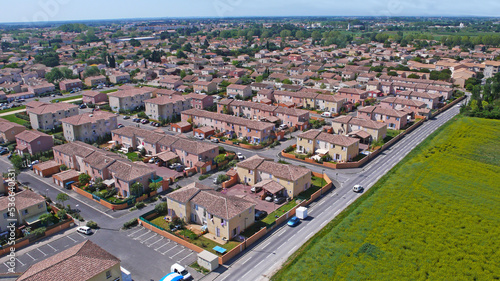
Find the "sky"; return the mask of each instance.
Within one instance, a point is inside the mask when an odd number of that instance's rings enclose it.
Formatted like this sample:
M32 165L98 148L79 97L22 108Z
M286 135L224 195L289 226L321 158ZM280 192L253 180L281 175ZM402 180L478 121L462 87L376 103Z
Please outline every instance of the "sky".
M0 22L35 22L110 19L139 18L199 17L212 17L219 18L253 16L381 16L385 17L410 16L485 16L500 17L500 0L349 0L207 0L66 0L0 0L3 13L1 13Z

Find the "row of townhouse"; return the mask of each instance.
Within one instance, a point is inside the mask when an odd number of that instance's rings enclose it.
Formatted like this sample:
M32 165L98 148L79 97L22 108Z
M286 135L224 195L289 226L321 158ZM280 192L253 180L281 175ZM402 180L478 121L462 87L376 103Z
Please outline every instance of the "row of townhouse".
M135 163L123 158L115 153L104 151L91 145L77 141L53 147L54 159L59 165L64 165L71 169L90 175L94 179L101 178L107 181L109 185L113 184L121 196L127 197L132 196L130 188L135 182L141 183L144 189L144 192L148 190L150 182L157 177L155 170L142 163Z
M77 140L85 142L92 142L111 134L111 131L117 128L117 115L109 112L101 111L95 111L92 113L86 113L65 118L60 120L63 126L63 134L67 141L75 141Z
M83 84L81 80L79 79L67 79L69 80L64 80L60 82L59 83L59 87L61 91L70 91L76 88L80 88L81 89L83 88Z
M400 78L398 79L412 80L416 80L421 83L412 83L404 81L396 80L388 80L394 78L386 78L379 81L373 81L369 82L367 86L367 90L372 91L380 91L387 94L397 95L400 91L410 91L433 94L434 95L438 95L444 100L450 99L453 93L453 89L451 86L445 85L434 84L434 82L426 82L429 81L434 81L432 80L415 79L405 78Z
M19 155L23 155L24 153L28 153L31 155L51 150L54 144L54 141L52 136L36 130L25 130L15 136L16 140L16 150Z
M402 110L408 113L413 117L415 115L424 116L424 117L429 115L431 110L427 107L426 103L418 100L410 99L395 97L388 97L380 101L380 106L383 108L390 108L398 110Z
M167 196L168 216L173 217L178 217L189 223L201 225L206 227L209 233L222 240L230 240L236 237L247 228L253 225L255 221L255 204L243 198L223 194L215 191L211 188L202 184L195 182L168 194Z
M262 186L265 192L271 193L278 197L295 198L297 195L311 187L311 181L312 175L311 170L303 167L293 165L276 163L271 160L256 155L236 164L236 171L240 182L252 186L258 185Z
M367 120L371 120L387 124L387 129L400 130L405 128L407 123L410 116L407 112L390 108L384 108L380 106L366 106L368 107L358 108L357 117L362 118Z
M97 76L93 76L85 78L84 82L86 83L84 84L90 87L94 87L99 85L106 84L107 80L105 76L101 75Z
M297 126L300 128L306 127L309 119L309 111L293 108L288 108L247 101L243 101L230 99L222 99L217 105L217 112L220 113L229 112L229 114L236 116L242 116L248 119L259 120L265 119L269 121L273 121L275 117L282 121L280 122L289 126Z
M30 122L33 129L37 129L50 130L62 124L60 119L62 119L76 115L78 115L78 106L73 104L67 103L48 103L36 101L31 101L26 106L27 112L30 118Z
M426 92L410 91L402 91L396 93L396 97L403 98L411 100L415 100L420 101L425 103L427 108L430 109L436 109L438 106L439 101L441 97L439 94L435 94Z
M170 119L181 114L182 111L187 110L191 108L191 99L186 96L173 95L167 96L166 95L151 99L145 100L145 113L153 119L155 120Z
M239 138L245 138L252 143L259 143L272 138L274 135L275 124L271 123L251 120L240 117L231 116L224 114L217 113L196 109L192 109L182 112L181 117L182 121L191 121L193 125L200 126L207 126L212 128L219 132L223 133L230 136L235 136Z
M84 91L82 94L82 102L88 104L96 104L106 102L108 101L108 96L107 94L102 92L89 90L90 91Z
M304 154L315 153L321 155L329 155L334 161L341 162L345 162L350 161L359 154L359 139L338 134L338 135L326 133L319 130L310 130L297 135L297 151Z
M46 83L42 83L34 85L28 87L28 92L32 93L35 95L39 95L55 91L55 85L51 83L45 82Z
M149 155L157 155L163 152L167 152L169 151L175 153L181 162L183 164L188 167L194 167L198 168L207 167L213 163L215 157L219 154L219 150L218 146L207 142L199 142L182 137L163 134L135 127L124 127L112 131L112 140L122 145L122 147L140 150L140 149L144 148Z
M26 130L26 127L22 125L5 120L0 118L0 143L7 143L12 142L16 140L15 136Z
M257 94L253 99L254 102L269 104L275 101L280 104L288 105L292 104L297 107L301 107L309 109L315 109L335 113L339 113L342 107L346 104L348 100L351 101L356 102L367 97L367 95L360 97L357 95L353 98L349 93L349 99L343 94L345 90L350 91L342 88L343 92L335 95L315 92L306 90L302 90L297 92L277 91L266 89L258 92Z
M332 120L332 125L333 133L343 135L355 137L361 139L361 143L369 143L373 141L383 140L386 136L387 132L387 125L386 123L369 120L346 115L347 116L340 116Z
M109 104L113 111L118 112L121 110L135 110L140 107L145 106L145 101L152 97L152 89L147 87L141 88L128 88L121 90L108 94Z

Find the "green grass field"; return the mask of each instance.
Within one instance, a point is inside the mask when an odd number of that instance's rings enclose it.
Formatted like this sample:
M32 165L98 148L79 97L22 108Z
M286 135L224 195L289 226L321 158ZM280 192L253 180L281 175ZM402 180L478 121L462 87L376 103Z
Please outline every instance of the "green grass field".
M308 280L498 280L500 276L500 243L498 239L500 235L500 121L474 118L457 117L428 138L360 198L299 249L271 280L302 280L305 275Z
M50 101L52 103L56 103L56 101L62 102L64 101L68 101L77 99L81 99L82 97L82 95L77 95L75 96L59 98L56 98Z
M7 115L0 117L11 122L13 122L22 125L26 123L27 121L29 124L29 121L24 120L15 116L15 114L9 114L11 115Z
M4 113L16 111L25 109L26 107L25 105L21 105L23 106L15 107L3 110L0 110L0 113Z

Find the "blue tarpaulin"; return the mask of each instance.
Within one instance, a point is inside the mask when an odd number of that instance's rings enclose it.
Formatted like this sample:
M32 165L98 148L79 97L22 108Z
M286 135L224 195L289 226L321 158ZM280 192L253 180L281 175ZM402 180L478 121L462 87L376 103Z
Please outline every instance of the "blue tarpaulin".
M219 246L216 246L212 249L218 253L223 254L227 251L227 250Z

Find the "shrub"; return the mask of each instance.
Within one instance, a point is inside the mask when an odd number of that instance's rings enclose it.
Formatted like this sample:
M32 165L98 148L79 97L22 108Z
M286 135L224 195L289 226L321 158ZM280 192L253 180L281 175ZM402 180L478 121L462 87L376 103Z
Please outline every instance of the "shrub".
M149 118L145 112L140 112L137 114L138 118L147 119Z
M63 208L61 211L60 209L57 213L58 218L59 216L59 219L63 220L67 218L67 213Z
M137 202L135 205L136 208L140 209L145 207L145 203L143 202Z
M69 170L68 169L68 167L67 166L63 164L63 165L60 166L60 170L63 171Z
M228 180L229 180L229 176L225 175L219 175L217 178L217 182L220 183L224 182Z
M88 227L93 229L97 229L98 228L98 224L95 222L91 220L87 222L86 225Z
M38 228L32 231L31 234L35 236L43 236L45 233L46 229L45 227L41 227L39 228Z
M167 202L164 202L157 204L154 209L158 214L163 215L167 213L168 209Z
M129 228L134 226L138 224L138 223L137 219L131 219L133 220L128 221L123 224L123 228Z
M285 153L289 153L293 151L294 151L295 148L292 146L287 147L284 151Z
M199 179L200 181L205 179L209 177L211 175L207 174L206 174L199 176Z

